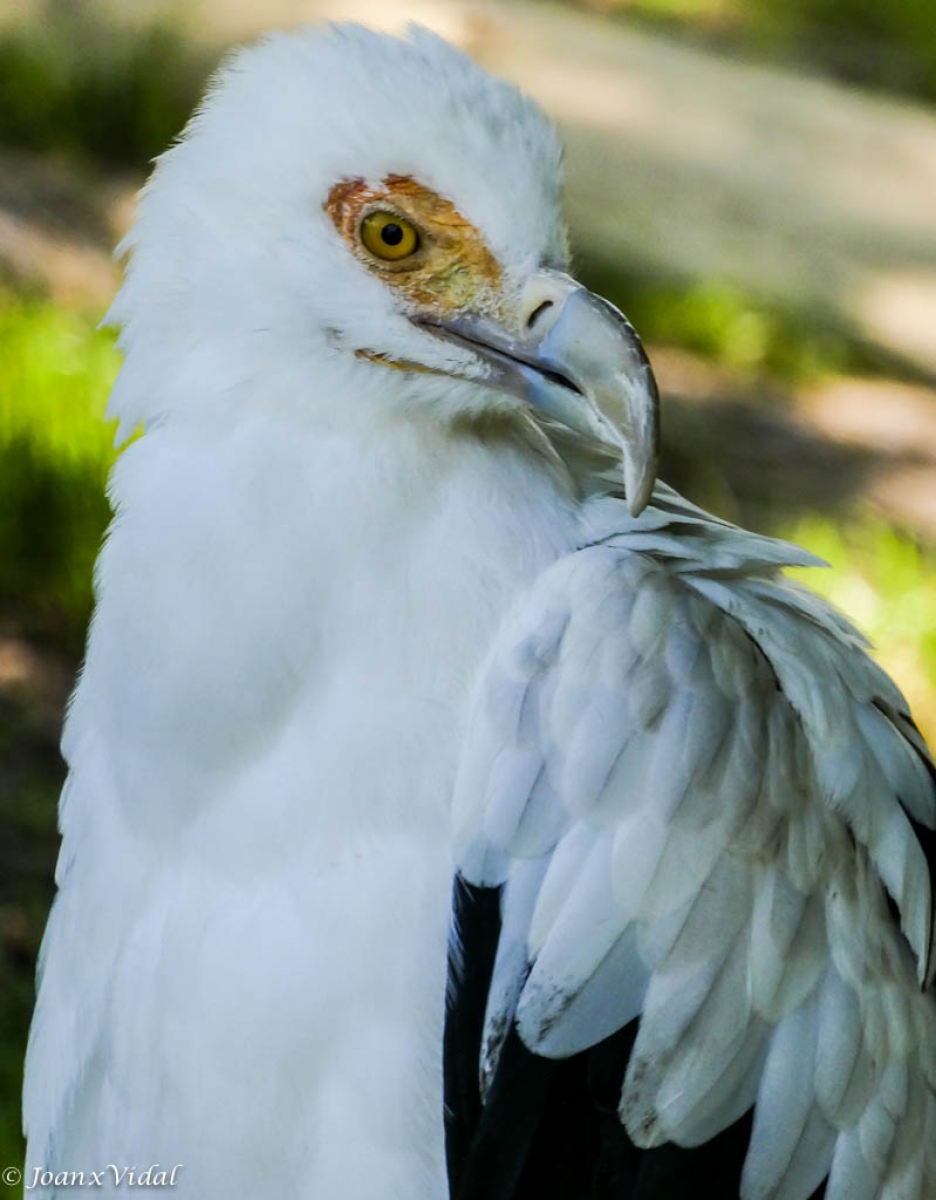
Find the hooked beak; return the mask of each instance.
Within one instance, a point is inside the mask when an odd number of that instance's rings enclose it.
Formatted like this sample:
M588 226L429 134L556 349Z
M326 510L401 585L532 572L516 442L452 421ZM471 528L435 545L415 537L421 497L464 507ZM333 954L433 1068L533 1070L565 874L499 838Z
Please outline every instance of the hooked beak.
M636 331L616 307L559 272L540 271L528 281L520 298L520 332L515 334L490 318L463 314L450 320L420 319L419 324L436 335L473 351L487 365L488 373L481 383L525 400L544 415L616 449L622 455L625 491L630 512L636 517L648 503L655 483L659 441L658 392L653 372Z

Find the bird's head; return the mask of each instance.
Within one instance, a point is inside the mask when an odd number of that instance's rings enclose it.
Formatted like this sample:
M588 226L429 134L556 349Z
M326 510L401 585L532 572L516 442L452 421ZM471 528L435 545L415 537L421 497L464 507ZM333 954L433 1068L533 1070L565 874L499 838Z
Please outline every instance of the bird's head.
M271 37L227 63L180 143L163 156L144 194L137 226L127 241L134 254L111 318L122 327L127 363L111 404L126 426L203 406L240 410L252 404L287 405L311 422L355 422L382 412L431 412L445 420L492 411L523 411L609 444L622 454L628 502L635 513L647 503L656 473L657 397L653 376L636 334L621 313L569 277L567 240L559 205L561 151L555 132L536 105L440 39L418 28L403 40L351 25Z

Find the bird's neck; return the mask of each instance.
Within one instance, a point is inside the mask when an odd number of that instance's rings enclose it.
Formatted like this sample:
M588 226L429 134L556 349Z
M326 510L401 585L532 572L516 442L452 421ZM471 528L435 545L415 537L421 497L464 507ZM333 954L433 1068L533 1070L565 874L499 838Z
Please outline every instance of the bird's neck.
M449 788L468 696L485 649L513 599L545 566L575 543L577 510L562 474L521 438L463 430L416 430L400 422L369 438L337 432L304 436L293 427L260 420L216 440L169 426L148 434L124 454L113 483L120 514L102 559L100 603L67 746L71 758L83 739L107 730L107 752L119 802L150 839L173 835L217 811L226 830L237 829L241 847L227 834L213 842L214 854L288 855L299 845L333 848L343 840L430 821L446 824ZM413 757L401 749L416 743L423 766L417 781L404 776Z

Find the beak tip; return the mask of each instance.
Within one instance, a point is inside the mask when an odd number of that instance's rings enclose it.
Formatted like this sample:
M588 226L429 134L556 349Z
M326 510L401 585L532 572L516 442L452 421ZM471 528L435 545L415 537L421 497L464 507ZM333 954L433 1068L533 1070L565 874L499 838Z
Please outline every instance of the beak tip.
M624 475L625 493L628 509L632 517L638 517L648 505L651 499L656 480L656 457L637 463L626 448L624 454Z
M628 510L633 518L639 517L646 507L647 500L642 498L636 498L632 499L628 498Z

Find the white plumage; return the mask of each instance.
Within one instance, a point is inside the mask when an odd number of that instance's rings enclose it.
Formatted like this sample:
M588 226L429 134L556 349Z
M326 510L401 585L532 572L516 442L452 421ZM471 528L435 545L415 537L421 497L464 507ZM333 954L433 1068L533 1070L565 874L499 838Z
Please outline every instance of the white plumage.
M862 652L857 634L816 599L774 576L778 564L803 565L802 551L717 524L658 487L654 511L635 519L605 511L591 547L564 558L541 577L500 631L477 698L463 756L455 809L463 862L477 882L509 883L512 858L550 856L536 899L520 912L533 967L514 995L502 979L487 1013L491 1031L504 1025L497 997L505 995L527 1045L550 1056L576 1053L640 1015L640 1026L623 1089L619 1114L636 1143L698 1145L757 1105L742 1194L746 1197L808 1197L833 1167L826 1197L847 1200L854 1194L853 1126L863 1125L861 1176L869 1196L928 1196L933 1186L933 1148L923 1140L923 1123L935 1116L933 996L919 987L930 957L932 899L927 864L904 809L930 828L935 820L933 793L896 688ZM527 795L498 764L521 754L526 761ZM885 888L900 909L903 938L886 908Z
M719 522L658 484L647 509L654 441L652 380L629 326L567 278L556 136L533 105L424 31L400 40L340 27L272 38L230 62L182 142L163 157L143 197L126 282L113 310L127 359L110 406L126 431L147 430L122 453L111 484L116 517L98 566L98 606L67 728L59 893L47 933L26 1077L27 1172L182 1164L175 1192L202 1200L297 1196L342 1200L513 1200L533 1194L530 1178L483 1183L444 1140L443 1041L452 877L503 890L501 930L474 1070L494 1114L512 1025L535 1054L565 1059L640 1021L619 1093L619 1117L636 1147L704 1144L756 1107L739 1193L746 1200L806 1200L828 1174L827 1200L923 1200L936 1194L936 1015L931 988L932 897L924 834L936 824L933 771L901 697L842 618L779 574L811 556ZM448 997L453 1012L468 988L473 942L460 927ZM635 1151L632 1176L589 1196L653 1196ZM368 250L363 225L373 211L395 224L379 253ZM409 225L418 233L411 260L391 257Z

